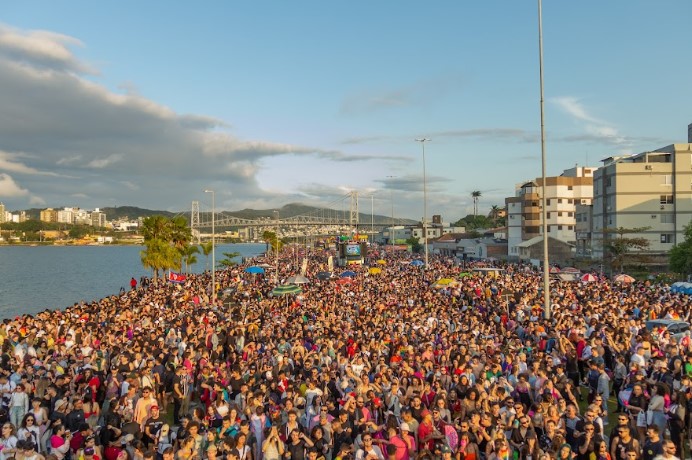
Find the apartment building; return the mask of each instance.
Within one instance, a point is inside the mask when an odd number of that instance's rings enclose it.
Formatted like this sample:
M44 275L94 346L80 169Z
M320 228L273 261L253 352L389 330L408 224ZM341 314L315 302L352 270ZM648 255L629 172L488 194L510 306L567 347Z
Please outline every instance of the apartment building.
M564 170L560 176L546 177L546 211L548 235L552 238L572 245L576 245L576 206L591 204L593 197L593 173L596 168L577 166ZM533 180L518 184L515 190L515 196L506 198L505 201L507 212L508 258L513 259L518 259L520 255L520 244L542 235L542 177Z
M684 240L684 228L692 219L692 124L688 132L688 143L673 144L651 151L628 156L610 157L603 160L603 165L594 173L594 197L592 214L593 218L591 247L594 258L602 258L605 254L604 248L608 239L618 237L607 230L621 228L631 229L640 228L642 232L626 235L630 237L643 237L649 241L650 246L647 252L653 256L665 257L671 248Z
M40 213L40 220L43 222L57 222L57 211L52 208L46 208L48 209L41 210Z

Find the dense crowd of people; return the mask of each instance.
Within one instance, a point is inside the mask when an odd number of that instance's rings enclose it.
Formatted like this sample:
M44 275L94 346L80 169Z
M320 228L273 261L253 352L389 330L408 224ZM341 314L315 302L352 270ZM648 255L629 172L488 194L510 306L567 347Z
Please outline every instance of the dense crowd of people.
M327 270L326 253L312 254L300 295L271 295L276 283L300 271L299 263L287 256L279 261L279 274L267 266L266 275L246 273L246 264L216 272L218 299L211 301L210 274L188 276L184 284L131 282L131 290L102 300L5 320L1 329L0 381L2 430L0 460L174 460L385 460L433 459L482 460L644 460L685 458L692 409L692 344L688 333L675 337L662 328L647 329L645 321L656 318L689 320L690 302L686 295L671 293L667 286L642 282L620 284L601 278L591 283L551 281L551 316L544 319L541 273L529 266L506 264L497 276L466 271L473 267L433 257L427 269L413 265L409 255L380 253L363 266L350 266L351 277L315 275ZM441 277L456 281L436 284Z

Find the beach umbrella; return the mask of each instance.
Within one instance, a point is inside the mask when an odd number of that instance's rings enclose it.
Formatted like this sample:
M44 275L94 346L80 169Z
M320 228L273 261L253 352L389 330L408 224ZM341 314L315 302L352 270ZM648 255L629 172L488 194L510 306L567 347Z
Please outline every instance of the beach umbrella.
M579 269L572 267L566 267L562 269L563 274L564 273L579 273L580 271Z
M458 275L459 278L464 278L471 277L472 275L472 273L468 272L463 272Z
M561 271L559 267L554 266L549 269L549 273L560 273Z
M385 260L381 259L380 259L375 262L379 265L385 265L388 263Z
M382 272L382 269L378 267L372 267L369 269L369 273L374 275Z
M324 280L328 279L332 277L332 273L328 271L321 271L316 274L316 277L320 280Z
M410 265L415 266L420 266L424 265L424 262L422 260L418 259L417 259L410 262Z
M357 274L355 272L351 271L345 271L341 273L340 277L342 278L347 277L352 278L357 276Z
M351 278L347 277L342 277L344 278L339 278L336 282L336 284L342 285L351 284L353 283L353 280Z
M620 274L616 276L615 276L614 280L615 282L624 283L633 283L635 280L636 282L635 278L629 275L625 274Z
M287 284L296 284L296 285L309 283L310 281L309 279L302 275L296 275L289 277L286 281Z
M588 273L581 276L580 280L583 282L593 282L597 281L597 277L592 274Z
M300 286L292 284L283 284L285 285L280 285L274 288L270 293L275 296L292 295L299 294L302 292L302 288Z
M441 285L446 285L455 283L454 279L450 278L441 278L435 283Z
M247 267L245 270L246 273L255 274L261 274L265 273L265 269L259 266L249 266L251 267Z
M267 268L274 268L273 266L267 263L261 263L263 264L259 264L258 266L266 269Z

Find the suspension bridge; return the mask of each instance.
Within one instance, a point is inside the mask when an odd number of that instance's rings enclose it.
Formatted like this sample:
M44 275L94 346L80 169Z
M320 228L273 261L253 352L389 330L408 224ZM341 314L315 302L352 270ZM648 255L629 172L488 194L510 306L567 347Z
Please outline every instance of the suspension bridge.
M359 214L358 192L353 191L321 207L312 208L309 212L299 215L281 216L279 211L274 210L271 216L266 215L255 218L246 218L235 216L226 211L200 211L199 201L192 201L190 226L192 231L193 239L199 241L204 236L211 236L212 225L217 233L219 229L240 228L248 228L255 235L259 235L266 230L273 231L283 237L305 232L305 227L311 227L318 233L312 232L312 234L329 235L348 233L355 231L362 233L368 233L374 231L374 223L372 219L359 229L361 215ZM394 224L394 219L386 224L378 223L377 228ZM348 209L344 208L348 201ZM339 207L343 210L335 209Z

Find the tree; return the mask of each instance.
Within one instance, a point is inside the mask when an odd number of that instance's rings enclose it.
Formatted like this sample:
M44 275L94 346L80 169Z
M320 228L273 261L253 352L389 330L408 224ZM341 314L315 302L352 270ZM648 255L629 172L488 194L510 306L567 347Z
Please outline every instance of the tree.
M411 237L410 237L406 240L406 244L410 245L412 249L412 252L416 253L420 253L423 247L420 243L418 238L417 238L413 236Z
M606 254L605 259L609 264L612 272L617 268L621 274L626 266L647 262L648 257L640 252L649 248L651 242L647 239L642 237L626 237L624 236L644 232L651 227L627 228L619 227L611 229L604 229L605 239L604 249Z
M684 242L675 245L669 252L670 260L670 266L671 270L677 273L689 275L692 274L692 221L684 229Z
M458 227L465 227L466 231L470 231L480 229L485 229L492 228L494 225L490 218L482 215L478 216L468 215L466 217L459 220L454 225Z
M235 266L238 263L234 260L239 257L240 257L240 253L238 252L225 252L222 254L226 257L218 262L219 267L224 267L226 268Z
M208 242L200 244L200 249L201 247L202 252L206 259L206 268L204 269L208 270L209 266L209 257L212 252L214 247L213 245L213 241L208 241Z
M140 253L142 265L153 270L155 283L157 281L159 271L169 269L181 270L183 257L191 240L191 231L183 217L174 217L170 219L160 215L144 218L142 227L145 249Z
M473 191L471 194L473 200L473 204L474 208L473 207L474 213L474 217L476 217L478 213L478 203L479 199L482 195L482 191Z
M186 273L189 273L189 269L190 265L197 263L197 259L196 254L199 254L200 251L198 246L192 245L188 245L183 247L182 258L185 264L185 269Z
M269 252L270 245L272 249L272 252L279 251L283 248L284 243L285 242L277 238L277 233L269 231L264 231L262 235L262 239L266 244L266 251Z

